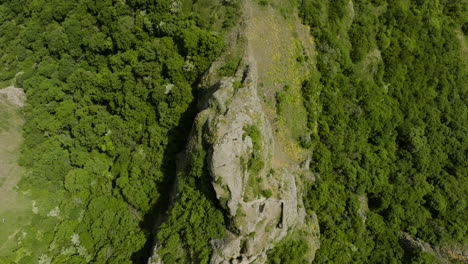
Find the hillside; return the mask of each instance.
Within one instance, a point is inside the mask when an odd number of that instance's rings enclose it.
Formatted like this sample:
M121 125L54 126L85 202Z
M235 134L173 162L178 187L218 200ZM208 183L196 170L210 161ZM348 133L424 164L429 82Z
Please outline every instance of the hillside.
M466 263L468 259L468 64L467 60L468 2L463 1L397 0L198 0L118 1L8 0L0 2L0 88L0 110L0 226L0 264L165 263Z

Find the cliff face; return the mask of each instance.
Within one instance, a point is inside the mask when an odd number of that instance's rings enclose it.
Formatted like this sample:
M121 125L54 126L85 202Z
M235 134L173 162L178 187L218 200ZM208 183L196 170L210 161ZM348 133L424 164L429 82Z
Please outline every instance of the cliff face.
M280 16L272 7L261 7L250 1L245 1L240 25L227 37L230 45L218 61L214 63L205 77L200 88L199 112L196 118L191 135L179 169L183 170L190 165L190 155L201 148L207 153L205 163L208 168L210 181L220 205L223 209L227 225L227 231L221 239L211 241L213 253L210 262L214 264L227 263L267 263L267 252L289 234L296 231L307 242L310 249L307 259L311 262L319 245L319 230L317 218L314 213L306 215L302 200L304 181L313 181L308 168L308 157L289 133L288 121L283 119L276 113L275 102L275 94L283 90L285 86L292 86L294 93L300 93L300 86L311 65L297 66L297 56L312 56L308 28L301 26L297 17L287 20ZM220 70L235 53L241 54L240 61L235 74L231 77L218 77ZM305 130L305 116L301 116L305 111L300 101L291 101L296 126ZM153 262L157 262L158 257L153 257Z
M268 111L268 97L275 97L264 93L275 93L278 89L267 74L271 67L281 67L271 57L275 57L274 50L260 47L259 38L263 41L270 41L278 50L286 52L285 58L275 59L283 62L289 59L295 62L294 53L288 54L288 46L282 47L277 38L285 38L290 41L288 31L293 31L286 22L278 27L286 28L286 32L262 31L262 27L267 26L268 21L257 19L263 17L273 20L282 18L274 17L274 10L263 10L251 3L246 3L244 7L245 15L243 21L244 28L240 29L240 34L246 42L244 56L234 77L222 78L220 82L214 85L214 92L201 103L205 108L197 117L195 136L197 144L191 143L188 148L200 148L200 143L208 148L207 162L215 193L225 211L229 224L228 230L222 239L212 241L213 253L211 263L266 263L266 253L290 232L300 230L305 233L311 248L309 259L312 260L314 253L318 246L319 232L318 224L315 217L307 218L303 207L300 175L308 175L307 166L302 167L292 159L287 162L276 162L287 156L286 143L273 131L273 127L281 129L277 124L272 125L275 119ZM281 68L276 78L288 80L291 71L288 67ZM277 33L288 33L282 37ZM211 71L216 70L216 63ZM297 87L301 83L294 83Z
M219 88L208 102L209 108L201 112L199 121L205 123L196 127L207 128L203 133L213 140L211 144L207 161L212 179L212 183L217 197L226 211L230 224L229 229L224 238L212 242L213 252L211 263L262 263L266 261L266 251L271 248L287 234L293 228L303 228L310 231L311 238L318 235L313 233L318 230L316 220L306 224L301 195L298 191L296 173L287 169L279 170L273 170L271 165L275 146L271 126L262 109L260 100L257 95L257 70L255 61L247 59L247 63L244 68L239 71L237 78L224 78L220 83ZM252 168L254 161L263 165L258 169ZM238 84L238 78L243 78L240 88L232 84ZM258 133L253 135L248 132L254 128Z

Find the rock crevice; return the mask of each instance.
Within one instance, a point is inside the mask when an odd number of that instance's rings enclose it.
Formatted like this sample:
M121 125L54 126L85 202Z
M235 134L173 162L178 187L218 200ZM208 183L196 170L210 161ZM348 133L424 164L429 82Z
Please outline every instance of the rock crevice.
M264 94L267 90L265 86L267 76L266 69L259 69L257 59L262 61L263 68L268 60L262 59L263 53L259 55L251 42L252 28L256 23L252 14L253 4L246 0L244 8L245 14L240 25L232 34L246 36L235 41L230 45L243 48L243 54L236 72L232 77L223 77L215 82L219 69L223 66L222 55L219 61L214 62L199 87L199 112L196 116L191 135L180 165L179 170L190 166L190 154L202 149L206 152L205 163L209 178L208 183L212 185L215 196L224 212L227 229L223 237L211 241L212 253L210 263L215 264L266 263L268 252L290 233L298 231L309 245L308 260L312 261L319 244L319 230L317 218L314 214L307 216L302 200L301 175L308 175L308 164L302 166L293 159L278 157L279 153L285 153L284 144L279 144L271 122L275 122L271 114L266 114ZM289 160L279 164L277 160ZM233 52L231 47L225 53Z
M262 105L257 93L257 67L254 59L247 54L235 77L223 78L216 85L217 89L204 105L208 106L198 114L196 128L207 128L203 132L194 131L194 136L203 133L206 140L203 145L209 146L208 153L206 161L216 196L224 210L229 222L228 230L223 238L212 241L213 253L210 263L264 263L267 259L267 251L294 229L301 228L311 231L318 230L316 223L306 223L306 214L303 208L301 195L298 190L296 181L297 177L296 171L290 171L286 168L276 171L272 169L271 158L274 154L275 142L273 138L272 128L262 109ZM247 127L254 127L259 134L255 136L247 133ZM250 161L251 158L259 159L258 163L262 165L255 169ZM261 155L254 156L256 146L261 148ZM195 149L199 147L192 143L190 148Z

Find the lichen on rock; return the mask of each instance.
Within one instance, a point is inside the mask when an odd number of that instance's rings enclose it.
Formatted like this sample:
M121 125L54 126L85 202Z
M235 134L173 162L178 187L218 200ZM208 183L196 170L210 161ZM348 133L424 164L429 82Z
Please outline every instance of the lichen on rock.
M289 159L287 165L275 163L278 153L285 153L284 144L277 144L278 140L273 130L271 116L267 116L264 103L259 96L267 90L258 88L263 85L265 74L260 77L257 61L257 55L252 51L248 36L242 44L230 43L237 48L246 44L236 72L233 76L220 78L215 82L219 69L223 67L222 58L212 64L198 90L198 111L186 149L179 162L178 171L184 171L193 166L193 156L202 149L204 154L204 167L208 178L208 182L212 187L218 205L222 208L226 222L226 232L222 237L211 241L212 252L210 263L217 264L226 263L266 263L268 252L290 234L299 234L310 250L305 259L312 261L319 244L319 230L317 218L314 213L306 213L302 202L303 176L308 175L310 158L303 167L294 159ZM247 16L233 34L243 35L253 21ZM156 254L152 259L153 263L161 263ZM231 52L228 47L227 53Z
M246 58L245 66L238 71L237 78L244 77L241 87L234 89L235 78L226 78L221 80L218 90L214 93L210 103L210 108L203 112L212 114L207 118L208 126L206 133L217 139L210 147L207 161L214 189L219 200L226 201L225 212L230 222L230 228L222 239L212 241L213 251L211 263L264 263L266 259L266 252L284 237L289 231L297 226L305 226L305 213L302 207L302 198L298 196L295 174L286 169L272 173L271 158L274 152L274 143L271 125L262 110L261 102L257 95L257 71L255 61ZM251 158L256 144L260 145L261 154L254 158L261 159L262 167L256 171L251 170L247 161ZM254 126L261 136L254 139L261 142L255 143L251 136L247 135L245 129L249 126Z

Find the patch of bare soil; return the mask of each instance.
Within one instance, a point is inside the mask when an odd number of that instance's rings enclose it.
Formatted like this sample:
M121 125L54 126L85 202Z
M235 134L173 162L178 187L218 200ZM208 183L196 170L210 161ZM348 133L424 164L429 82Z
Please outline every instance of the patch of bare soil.
M22 107L24 106L25 99L25 95L23 89L21 88L17 88L13 86L9 86L9 87L2 89L0 89L0 96L5 96L8 101L17 106Z

